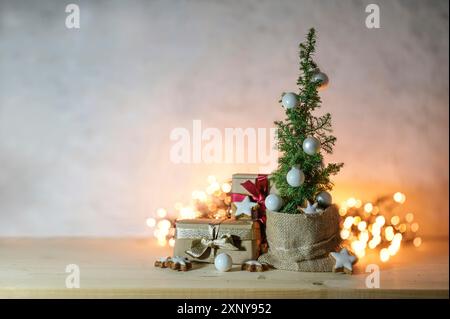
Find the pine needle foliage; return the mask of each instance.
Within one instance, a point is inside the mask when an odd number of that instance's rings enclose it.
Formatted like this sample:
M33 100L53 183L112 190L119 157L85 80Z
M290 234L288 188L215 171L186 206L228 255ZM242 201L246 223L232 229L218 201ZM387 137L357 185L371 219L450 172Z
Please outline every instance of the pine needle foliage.
M315 29L311 28L308 33L305 42L299 45L300 69L300 75L297 82L299 89L298 98L299 106L286 110L286 119L282 121L275 121L277 132L277 147L280 152L280 156L278 160L278 167L273 173L271 178L284 202L281 212L295 214L300 212L298 208L305 205L306 199L313 203L318 192L331 190L333 186L329 176L337 174L342 167L344 163L330 163L325 166L322 152L331 154L337 138L332 135L331 114L327 113L316 118L312 113L321 106L321 100L318 94L318 88L320 84L313 81L313 76L318 69L313 57L315 51L316 39ZM291 187L286 180L286 176L290 169L297 164L305 175L305 182L299 187ZM309 155L304 152L302 146L304 139L312 135L321 141L321 151L314 155Z

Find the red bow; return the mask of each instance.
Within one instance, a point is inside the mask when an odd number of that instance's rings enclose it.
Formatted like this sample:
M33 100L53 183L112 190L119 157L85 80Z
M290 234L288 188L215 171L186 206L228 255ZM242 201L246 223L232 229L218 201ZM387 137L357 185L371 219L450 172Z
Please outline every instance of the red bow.
M267 174L258 174L258 175L254 182L248 180L240 184L250 193L252 199L259 204L259 211L258 218L264 225L266 221L266 216L265 214L266 210L265 203L265 199L268 194L269 190L269 184ZM231 198L233 202L241 202L247 195L236 193L232 193Z

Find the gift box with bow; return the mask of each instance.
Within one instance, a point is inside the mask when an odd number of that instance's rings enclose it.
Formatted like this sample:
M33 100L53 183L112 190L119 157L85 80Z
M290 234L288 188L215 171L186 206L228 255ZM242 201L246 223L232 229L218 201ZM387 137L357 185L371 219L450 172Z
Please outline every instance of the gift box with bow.
M221 253L226 253L231 256L234 264L241 264L248 260L253 260L259 258L261 237L259 223L248 220L234 220L228 219L224 220L208 219L190 219L176 221L176 226L174 256L184 256L196 261L213 263L215 256Z
M265 174L232 174L231 205L231 216L238 219L249 219L258 220L263 223L265 223L265 198L271 193L276 192L274 186L271 186L269 180L269 175ZM257 204L251 212L250 214L246 213L238 212L236 203L239 203L244 201L246 197L252 202Z

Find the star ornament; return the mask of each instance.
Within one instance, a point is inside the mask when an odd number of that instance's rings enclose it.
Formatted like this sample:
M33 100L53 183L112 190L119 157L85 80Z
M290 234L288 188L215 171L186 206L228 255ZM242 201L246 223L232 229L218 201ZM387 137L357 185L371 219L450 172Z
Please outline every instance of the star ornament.
M318 213L321 211L316 207L318 207L318 203L311 204L311 202L307 201L307 207L305 208L301 207L300 209L306 214L313 214Z
M238 217L242 215L252 216L252 211L254 207L258 205L257 203L251 201L248 195L240 202L235 202L236 207L237 207L236 211L235 216Z
M343 248L340 252L331 252L330 255L334 258L336 262L334 267L333 270L335 272L344 272L350 274L352 273L352 266L356 261L356 257L352 255L350 255L347 249Z

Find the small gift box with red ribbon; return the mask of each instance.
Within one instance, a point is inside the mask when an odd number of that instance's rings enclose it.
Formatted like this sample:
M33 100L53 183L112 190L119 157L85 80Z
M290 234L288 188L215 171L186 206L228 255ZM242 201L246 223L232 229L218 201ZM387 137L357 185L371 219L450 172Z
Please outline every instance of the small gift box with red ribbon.
M269 175L265 174L244 174L233 174L232 178L231 201L232 217L238 219L249 219L258 220L265 224L265 199L269 194L271 190L269 179Z

